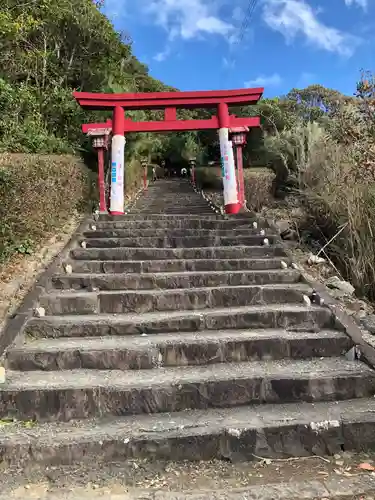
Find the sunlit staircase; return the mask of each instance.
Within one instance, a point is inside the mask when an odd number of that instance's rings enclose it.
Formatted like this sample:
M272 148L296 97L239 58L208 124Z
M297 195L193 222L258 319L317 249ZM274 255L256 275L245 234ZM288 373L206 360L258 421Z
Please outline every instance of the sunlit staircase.
M53 276L39 303L46 316L30 319L6 354L6 383L0 387L0 420L13 419L13 424L0 427L0 458L9 463L69 464L77 462L134 458L252 460L254 455L269 457L335 453L344 449L359 449L375 446L375 372L361 361L348 361L345 356L353 344L327 307L305 303L312 290L301 278L300 272L292 268L278 236L262 221L243 214L225 218L214 213L208 203L184 180L163 180L152 185L130 213L121 217L101 216L99 221L90 221L81 237L82 246L75 247L57 275Z

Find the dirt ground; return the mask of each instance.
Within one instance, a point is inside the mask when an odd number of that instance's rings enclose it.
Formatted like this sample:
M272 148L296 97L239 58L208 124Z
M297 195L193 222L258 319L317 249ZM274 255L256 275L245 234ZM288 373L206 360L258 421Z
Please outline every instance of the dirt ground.
M311 482L322 482L333 479L339 485L353 484L353 491L347 491L345 486L345 498L369 500L375 499L375 488L373 496L357 495L356 486L370 476L375 478L375 454L354 454L345 452L333 457L311 457L275 460L263 459L248 463L232 463L223 461L170 463L166 462L132 461L104 464L100 463L65 467L41 467L31 470L1 469L0 492L9 499L37 498L41 500L52 498L64 498L73 493L79 498L104 498L110 495L135 495L128 498L142 498L137 496L140 491L152 494L156 492L176 492L209 491L216 490L229 492L235 489L274 484L293 484L302 483L308 492ZM342 498L341 495L322 498Z

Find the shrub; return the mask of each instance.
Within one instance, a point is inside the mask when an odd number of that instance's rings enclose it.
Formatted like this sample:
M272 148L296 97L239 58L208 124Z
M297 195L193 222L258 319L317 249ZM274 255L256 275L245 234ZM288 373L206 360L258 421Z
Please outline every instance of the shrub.
M221 172L221 168L213 166L211 167L198 167L195 169L196 183L201 189L208 190L221 190L223 185L222 182Z
M0 261L4 261L14 253L28 253L50 233L55 232L77 211L81 212L91 210L97 199L94 176L80 160L72 156L0 154Z

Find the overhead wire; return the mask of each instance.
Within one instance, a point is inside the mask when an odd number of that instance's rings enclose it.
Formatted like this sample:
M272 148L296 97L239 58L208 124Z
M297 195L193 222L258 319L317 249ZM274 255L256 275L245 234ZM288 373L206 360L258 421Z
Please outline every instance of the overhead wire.
M246 31L249 26L259 0L249 0L248 6L245 12L244 18L241 25L239 35L237 38L235 43L239 43L242 42L245 35Z
M236 63L237 56L239 51L234 49L242 42L245 36L247 30L250 24L259 1L260 0L249 0L246 10L245 10L243 19L240 27L238 33L230 49L231 54L230 61L233 65ZM229 76L228 68L224 75L227 77Z

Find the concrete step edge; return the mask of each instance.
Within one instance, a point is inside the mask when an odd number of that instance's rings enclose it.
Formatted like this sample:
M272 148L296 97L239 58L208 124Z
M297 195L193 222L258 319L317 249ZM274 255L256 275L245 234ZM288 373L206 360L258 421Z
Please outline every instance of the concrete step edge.
M55 274L52 278L62 279L81 278L91 278L95 279L116 277L117 278L126 277L137 278L148 277L164 278L183 277L204 276L211 277L209 276L238 275L246 275L253 276L258 275L263 276L272 275L272 276L281 274L282 275L300 276L300 272L298 270L290 269L285 269L280 267L280 269L262 269L224 270L220 271L216 270L192 271L175 271L171 272L165 271L142 273L127 272L119 273L88 273L74 272L71 274ZM113 261L117 263L122 261ZM92 263L96 261L88 261ZM110 261L106 261L107 264Z
M45 391L84 390L88 389L116 391L145 390L176 388L187 386L224 382L232 383L250 380L257 381L261 380L267 384L273 381L289 381L293 383L300 381L327 380L338 378L342 380L346 378L370 378L375 389L375 372L365 364L358 361L348 361L343 358L332 357L323 359L259 361L220 364L205 366L164 367L138 371L100 370L80 369L48 372L42 371L23 372L8 370L6 382L2 386L2 394L26 391Z
M205 316L245 314L274 312L278 313L289 312L304 312L308 313L319 312L327 312L327 314L332 315L328 308L313 305L310 307L300 304L287 304L252 305L239 307L219 308L196 310L183 310L164 312L157 312L137 314L96 314L80 316L78 315L50 316L46 316L39 318L31 318L28 322L38 322L49 321L56 322L60 321L67 322L77 322L84 323L93 321L96 322L106 322L110 321L115 323L125 321L132 321L136 322L161 320L172 318L200 317Z
M329 403L291 403L280 405L269 404L217 410L212 409L163 414L142 415L105 419L90 419L68 423L61 422L26 426L21 423L10 424L0 428L0 458L9 464L24 465L30 462L43 464L68 465L74 463L116 459L141 458L180 460L207 460L218 458L253 460L255 455L271 458L279 457L334 454L342 451L367 449L374 443L365 440L375 435L375 402L373 398ZM360 494L360 490L351 488L355 478L350 477L350 494L356 493ZM366 478L361 476L359 481L362 485ZM313 498L327 497L320 493ZM199 500L211 498L203 495ZM259 442L257 436L263 436Z
M300 283L275 283L260 285L229 285L188 288L162 289L126 290L104 290L92 292L93 291L67 290L52 290L41 295L40 299L50 299L68 297L80 297L82 298L93 297L97 295L104 295L108 296L113 295L126 295L130 294L135 295L162 295L185 294L192 294L201 292L208 293L211 291L220 291L224 293L226 290L239 292L241 289L250 290L254 289L267 290L276 290L280 291L287 290L293 290L308 293L312 291L312 287L308 284L302 282Z
M350 339L344 332L337 330L323 329L318 332L300 331L277 329L229 330L204 330L197 332L181 332L177 337L175 333L156 334L151 336L130 335L125 337L110 336L102 337L87 337L80 339L75 338L26 340L24 344L9 349L7 353L36 352L47 352L61 350L66 352L72 350L100 350L123 349L146 349L151 347L187 345L192 343L204 345L208 342L219 344L240 341L259 341L274 340L282 342L287 342L291 340L313 340L317 339L329 341L335 339Z

